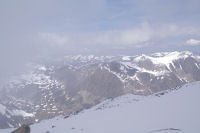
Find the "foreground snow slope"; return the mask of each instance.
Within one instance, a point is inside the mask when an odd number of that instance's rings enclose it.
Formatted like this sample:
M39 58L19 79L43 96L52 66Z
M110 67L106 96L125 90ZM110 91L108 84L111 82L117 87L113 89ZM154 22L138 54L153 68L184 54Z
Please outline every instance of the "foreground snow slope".
M142 97L133 95L126 95L117 98L113 100L108 100L90 109L83 111L76 115L71 116L64 120L63 117L59 117L36 124L31 126L32 133L45 133L48 131L51 133L195 133L200 132L200 125L199 127L200 119L200 103L199 105L200 97L200 82L194 82L196 83L191 83L184 86L179 89L168 92L163 95L155 95L146 97ZM7 130L2 130L1 133L2 133Z

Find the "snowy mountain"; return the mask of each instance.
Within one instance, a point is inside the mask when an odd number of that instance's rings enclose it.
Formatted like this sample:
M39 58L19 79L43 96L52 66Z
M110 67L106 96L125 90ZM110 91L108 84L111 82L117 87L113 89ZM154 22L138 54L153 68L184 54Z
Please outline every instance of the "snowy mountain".
M17 127L24 123L35 123L45 119L49 119L61 115L69 115L75 112L79 112L84 109L89 108L97 104L110 98L115 98L127 94L134 94L146 96L165 90L178 88L187 83L198 81L200 81L200 56L194 54L190 52L186 51L184 52L171 52L157 53L150 55L126 56L80 56L82 55L74 56L66 56L58 62L50 64L34 65L33 69L28 73L10 78L10 82L1 89L0 90L0 103L1 107L0 116L0 128ZM24 113L16 115L15 111ZM26 117L22 116L25 114L30 114Z
M71 115L67 117L60 116L49 120L44 120L37 124L31 125L31 133L44 133L48 131L51 133L103 133L163 133L196 133L200 131L199 122L200 124L200 114L199 116L200 109L199 105L200 97L200 82L196 82L194 83L189 83L178 89L162 91L162 92L148 96L139 96L131 94L127 94L113 99L109 99L89 109L84 110L75 115ZM1 133L5 133L14 129L10 129L8 130L0 130Z

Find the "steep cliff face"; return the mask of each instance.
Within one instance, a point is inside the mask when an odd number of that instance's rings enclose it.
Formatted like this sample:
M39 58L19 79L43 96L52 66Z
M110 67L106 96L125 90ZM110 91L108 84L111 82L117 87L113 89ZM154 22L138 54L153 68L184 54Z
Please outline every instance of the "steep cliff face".
M186 51L186 52L157 53L149 56L145 55L135 56L103 56L99 57L95 56L67 56L61 61L65 62L61 65L38 65L29 73L15 77L1 90L0 99L2 107L0 111L0 127L5 128L14 126L15 127L19 126L24 123L33 123L44 119L48 119L60 115L67 115L95 105L109 98L114 98L129 93L140 95L149 95L164 90L176 88L188 83L200 80L200 56L198 56Z

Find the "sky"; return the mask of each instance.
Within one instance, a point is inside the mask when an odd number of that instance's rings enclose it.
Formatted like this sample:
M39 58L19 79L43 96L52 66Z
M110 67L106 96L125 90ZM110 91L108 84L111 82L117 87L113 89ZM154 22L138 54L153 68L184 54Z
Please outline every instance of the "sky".
M193 52L198 52L200 49L200 0L41 0L0 0L0 61L1 59L0 72L1 78L14 72L23 70L26 63L42 59L49 58L61 57L65 55L87 54L104 55L133 55L145 53L146 54L163 51L178 51L189 50Z

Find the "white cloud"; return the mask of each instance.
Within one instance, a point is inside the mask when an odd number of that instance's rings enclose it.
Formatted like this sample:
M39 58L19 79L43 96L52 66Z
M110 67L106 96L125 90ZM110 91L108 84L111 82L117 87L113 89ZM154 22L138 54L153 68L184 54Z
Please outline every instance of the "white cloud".
M99 34L92 37L90 41L92 41L89 43L96 44L104 45L117 46L125 46L123 47L129 46L138 47L139 44L140 46L149 41L152 37L152 31L149 29L143 28L139 28L137 29L121 30L107 31L100 33Z
M200 40L192 39L190 39L186 41L186 44L191 46L195 46L200 45Z
M136 47L141 47L146 46L147 42L151 40L153 33L148 23L142 23L140 27L132 29L111 30L89 32L71 33L62 34L50 33L39 33L39 37L49 45L55 47L64 46L75 47L100 45L108 47L125 47L129 46Z
M67 36L63 35L59 35L54 33L39 33L39 37L43 40L47 42L49 45L54 46L63 46L70 42L70 40Z
M152 26L152 29L154 29L154 36L157 37L161 38L172 37L177 37L181 36L194 35L196 36L200 34L200 28L196 27L188 26L189 25L173 24L163 24L161 25L156 25Z
M74 49L78 48L80 49L84 47L85 48L92 47L101 46L105 48L114 48L123 49L131 47L139 48L140 47L146 47L150 45L152 45L155 40L170 39L170 37L175 37L177 38L182 36L193 35L195 36L198 35L200 30L198 28L187 26L179 26L175 24L150 25L148 22L143 22L145 23L141 23L141 25L136 28L125 29L111 30L98 31L94 31L88 32L90 31L71 33L39 33L40 39L41 37L43 41L46 41L46 44L52 46L56 48L67 49L69 50L70 48ZM189 45L198 45L200 41L192 39L187 41L188 46Z

